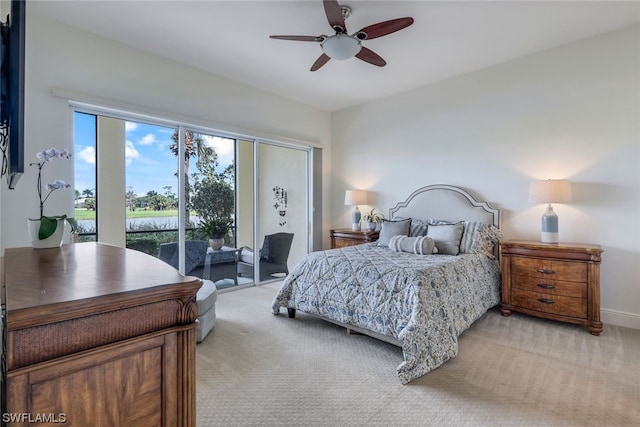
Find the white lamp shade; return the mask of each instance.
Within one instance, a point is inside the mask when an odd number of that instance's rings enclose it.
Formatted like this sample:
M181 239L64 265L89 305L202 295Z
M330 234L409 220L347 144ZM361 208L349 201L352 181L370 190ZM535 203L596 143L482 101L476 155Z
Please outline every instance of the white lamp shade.
M572 194L570 180L550 180L532 181L530 188L529 201L535 203L567 203L572 201Z
M345 205L364 205L368 204L368 192L365 190L346 190L345 195Z

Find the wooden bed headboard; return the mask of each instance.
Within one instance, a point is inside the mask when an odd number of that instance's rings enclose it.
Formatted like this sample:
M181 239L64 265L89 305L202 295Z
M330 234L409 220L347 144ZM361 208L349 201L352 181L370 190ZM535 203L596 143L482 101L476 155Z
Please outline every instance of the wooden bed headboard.
M452 221L481 221L500 228L500 210L491 206L488 202L478 201L475 196L464 189L449 185L437 184L423 187L416 190L403 202L399 202L396 206L389 210L389 219L400 217L405 218L430 219Z

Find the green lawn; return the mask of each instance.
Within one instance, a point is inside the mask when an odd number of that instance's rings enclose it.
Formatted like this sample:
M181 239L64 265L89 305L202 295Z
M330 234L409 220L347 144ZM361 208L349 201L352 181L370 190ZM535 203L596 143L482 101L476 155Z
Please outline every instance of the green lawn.
M178 217L178 211L176 208L175 210L153 211L138 210L134 211L126 210L126 218L146 218L169 217ZM95 219L96 215L95 211L88 210L82 209L75 209L74 215L76 220L90 220Z

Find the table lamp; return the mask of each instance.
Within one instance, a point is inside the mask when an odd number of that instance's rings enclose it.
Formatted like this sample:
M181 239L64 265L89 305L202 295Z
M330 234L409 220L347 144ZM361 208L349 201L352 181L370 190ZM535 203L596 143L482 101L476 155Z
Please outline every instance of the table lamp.
M566 203L572 201L572 194L570 180L549 180L533 181L530 187L529 201L536 203L547 203L548 205L546 210L542 217L541 243L558 243L558 217L553 210L551 203Z
M368 204L368 192L365 190L346 190L345 195L345 205L350 206L355 206L355 207L352 213L352 230L360 230L361 213L358 207L360 205Z

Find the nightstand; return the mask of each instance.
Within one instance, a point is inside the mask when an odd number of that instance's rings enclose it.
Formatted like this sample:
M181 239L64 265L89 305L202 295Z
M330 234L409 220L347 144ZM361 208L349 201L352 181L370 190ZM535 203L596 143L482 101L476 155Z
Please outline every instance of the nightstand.
M600 320L600 266L602 249L599 245L570 243L547 244L533 241L511 240L501 243L502 262L502 301L500 309L504 316L508 316L514 311L553 320L587 325L591 334L599 335L604 328Z
M369 242L374 242L378 240L379 235L379 231L354 230L347 228L342 229L334 229L330 230L331 244L331 249L357 245Z

